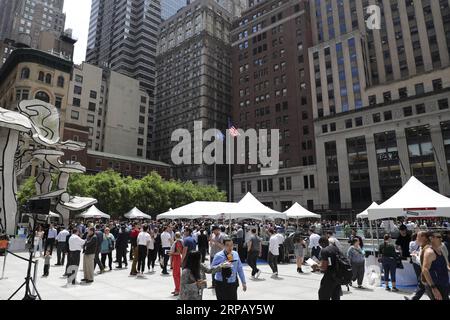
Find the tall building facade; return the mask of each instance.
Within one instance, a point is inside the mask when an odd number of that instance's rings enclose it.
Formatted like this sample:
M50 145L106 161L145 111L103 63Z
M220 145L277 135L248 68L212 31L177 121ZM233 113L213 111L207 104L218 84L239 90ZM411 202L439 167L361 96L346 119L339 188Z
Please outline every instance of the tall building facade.
M13 25L9 38L11 38L17 41L20 40L26 44L33 48L37 48L39 43L40 33L43 31L51 31L57 34L64 32L65 20L65 15L63 12L64 0L18 0L15 9Z
M177 13L178 11L179 10L188 4L189 0L161 0L161 18L162 20L166 20Z
M310 2L311 20L314 46L309 49L311 77L311 90L316 139L319 198L317 209L332 210L357 210L365 208L373 201L381 202L389 198L413 175L434 189L446 195L450 194L448 163L450 151L448 142L450 69L450 4L449 0L433 1L427 0L393 1L316 0ZM380 28L369 27L368 20L374 17ZM375 5L380 9L367 13L368 5Z
M261 176L259 165L235 165L233 177L235 200L239 200L248 192L252 192L265 204L277 210L286 210L296 202L311 208L317 203L314 131L310 86L308 50L311 44L310 21L305 2L290 0L272 0L251 3L251 7L234 23L232 33L233 59L233 118L236 125L243 129L280 129L280 149L271 151L280 153L280 172L273 176Z
M194 126L194 121L201 121L204 129L215 128L224 131L227 127L227 121L231 111L231 54L230 31L233 16L213 0L198 0L183 8L175 15L162 23L158 48L157 64L158 68L157 74L156 117L156 128L154 138L154 155L155 159L170 163L172 147L177 143L171 141L172 132L177 129L189 129L193 138ZM174 177L183 180L191 180L198 183L207 184L213 184L216 180L218 187L226 191L228 178L227 171L223 166L208 166L204 164L176 166L173 170Z
M94 151L141 158L145 157L146 151L145 138L147 134L148 118L149 96L145 90L141 90L138 80L126 76L113 71L108 71L93 65L85 63L79 66L75 66L70 83L66 122L74 124L88 128L87 148Z
M17 5L20 2L16 0L0 0L0 42L7 38L11 37L12 30L14 22L13 20L16 10Z
M159 26L161 19L161 12L160 1L154 0L120 0L116 1L104 0L93 0L91 10L89 33L86 59L88 63L117 72L138 80L140 84L148 93L150 97L150 106L148 115L148 135L145 142L147 149L150 150L153 131L153 108L156 72L155 60ZM150 158L150 151L145 155Z

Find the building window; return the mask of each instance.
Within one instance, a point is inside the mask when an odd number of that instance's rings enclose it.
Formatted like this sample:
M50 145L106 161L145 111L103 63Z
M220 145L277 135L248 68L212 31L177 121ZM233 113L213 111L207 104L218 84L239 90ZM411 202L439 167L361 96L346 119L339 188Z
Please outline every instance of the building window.
M425 104L420 104L416 105L416 113L418 114L422 114L426 113L426 111Z
M449 108L449 103L448 99L442 99L438 101L439 110L444 110Z
M403 109L403 113L405 117L408 117L413 115L413 111L411 106L407 106L409 107L404 107Z
M36 93L35 98L36 99L43 101L47 103L50 103L50 98L48 94L42 91L40 91Z
M314 189L315 187L315 179L314 175L310 175L309 178L309 183L310 181L309 185L311 189Z
M51 84L52 80L52 78L51 74L47 73L49 74L46 74L45 79L46 84Z
M433 86L433 90L435 91L440 90L443 88L442 83L442 79L436 79L432 81Z
M392 117L392 113L391 111L387 111L385 112L384 113L384 120L387 121L394 119Z
M89 102L88 110L94 112L96 111L96 104L92 102Z
M381 117L380 113L377 113L372 115L373 119L374 124L375 123L377 123L381 122Z
M78 120L79 118L79 112L77 111L72 111L71 114L71 119Z
M39 81L44 82L45 78L45 76L44 72L40 71L42 72L39 72L38 79Z
M304 181L304 189L309 189L309 177L307 176L305 176L303 177Z
M90 94L90 98L92 99L96 99L97 97L97 92L96 91L92 91L91 89Z
M55 106L56 108L61 109L62 105L62 98L60 97L56 97L55 100Z
M377 134L374 135L374 139L376 151L377 161L378 175L382 199L387 200L399 190L402 186L401 175L401 165L399 160L397 143L395 131L390 131Z
M26 67L22 69L21 74L21 79L29 79L30 75L30 69Z
M355 126L358 127L362 126L363 124L363 119L362 117L359 117L355 118Z
M138 157L142 157L143 155L143 150L141 149L137 149L137 155Z
M348 165L349 165L350 183L352 203L352 208L360 209L365 208L371 203L371 192L369 172L368 160L365 136L347 139Z
M346 129L349 129L353 127L353 123L352 119L348 119L345 121L345 125Z
M287 177L286 180L286 190L292 190L292 179L291 177Z
M73 102L72 105L78 107L82 106L81 105L81 100L77 98L73 98Z
M57 82L57 86L61 88L63 88L65 83L65 78L63 76L59 76Z
M82 87L78 86L74 86L74 94L81 95L82 93Z
M93 115L88 115L87 118L87 122L90 123L94 123L95 121L95 119Z

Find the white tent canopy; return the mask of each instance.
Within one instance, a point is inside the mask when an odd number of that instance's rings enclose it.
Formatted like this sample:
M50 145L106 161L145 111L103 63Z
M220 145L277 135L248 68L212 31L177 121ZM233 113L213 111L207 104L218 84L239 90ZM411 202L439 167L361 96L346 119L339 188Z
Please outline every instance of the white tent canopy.
M359 219L368 219L369 214L368 211L369 209L373 209L379 207L379 205L375 202L373 202L367 209L356 216Z
M313 213L309 211L296 202L291 208L284 212L285 215L286 213L287 218L304 219L312 218L313 219L320 219L321 215Z
M369 220L374 220L401 217L421 218L440 217L450 217L450 199L434 191L422 183L417 178L412 177L398 192L385 202L376 208L368 209L369 217L368 215Z
M230 210L230 208L236 205L236 203L216 202L199 201L174 209L162 214L158 215L157 218L158 220L165 219L191 219L191 220L203 218L206 219L210 218L213 219L218 217L225 212Z
M274 210L266 206L254 197L251 193L247 193L247 195L238 203L231 207L228 212L223 212L225 219L254 219L258 220L265 219L274 219L278 218L285 219L286 215L283 213Z
M151 216L144 213L140 210L138 208L134 207L131 211L124 215L124 217L131 220L136 219L142 220L143 219L151 220L152 218Z
M79 218L93 218L98 219L102 218L106 219L110 219L110 215L108 215L100 211L96 206L92 206L85 212L77 216Z

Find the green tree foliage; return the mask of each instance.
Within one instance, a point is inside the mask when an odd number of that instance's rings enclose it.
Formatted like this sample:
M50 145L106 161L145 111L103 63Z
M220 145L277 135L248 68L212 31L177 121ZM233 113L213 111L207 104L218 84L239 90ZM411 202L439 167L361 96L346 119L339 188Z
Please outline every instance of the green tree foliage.
M226 201L226 195L214 186L203 186L194 184L191 182L167 181L161 178L158 174L154 172L140 180L129 177L123 177L119 174L111 170L94 175L85 175L79 174L71 175L69 182L68 189L69 195L96 198L98 202L97 206L100 210L109 214L113 217L118 217L131 210L135 206L144 212L154 216L167 211L171 208L176 208L195 201ZM35 178L31 177L24 182L19 189L18 198L19 204L22 205L31 197L35 195Z

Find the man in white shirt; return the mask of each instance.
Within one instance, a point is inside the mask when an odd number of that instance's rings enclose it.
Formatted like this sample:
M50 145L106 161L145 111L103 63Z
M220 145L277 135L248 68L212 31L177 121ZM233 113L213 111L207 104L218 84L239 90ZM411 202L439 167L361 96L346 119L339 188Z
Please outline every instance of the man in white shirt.
M339 241L334 235L332 231L327 231L327 237L328 239L330 244L335 245L338 249L342 251L342 247Z
M75 285L76 281L76 277L78 272L78 268L80 263L80 255L85 243L85 240L84 240L79 237L79 232L77 228L72 231L72 235L69 239L69 258L68 256L69 262L69 267L72 271L72 272L68 274L68 282L70 279L72 275L72 284Z
M50 245L50 251L52 254L54 246L56 237L57 237L57 230L55 229L53 224L51 224L48 230L47 237L45 244L45 250L43 251L47 252L47 249Z
M277 266L278 262L280 239L273 229L270 229L269 232L270 238L269 242L268 263L273 273L272 277L274 278L278 277L278 268Z
M57 261L56 266L59 266L64 265L65 261L65 256L67 252L68 248L67 245L68 247L67 239L70 234L68 230L67 229L63 227L63 228L59 233L56 238L57 244Z
M319 261L320 259L320 254L321 248L319 244L320 236L311 229L308 231L309 235L309 246L308 246L311 251L311 257L316 257Z
M163 267L162 274L166 275L169 274L167 270L167 265L169 260L169 256L168 254L170 251L173 242L173 238L171 234L171 230L170 226L166 226L163 233L161 235L161 245L164 259L163 260Z
M278 261L279 263L283 263L284 259L284 243L285 239L282 228L278 227L277 230L276 236L279 243L279 254Z
M142 277L143 276L145 268L145 262L147 254L148 249L147 249L149 244L151 240L151 236L148 232L148 226L144 225L142 229L137 238L138 252L138 260L137 271L139 276L139 273Z

